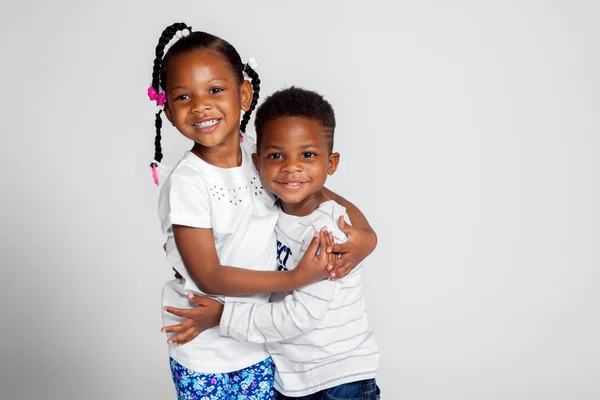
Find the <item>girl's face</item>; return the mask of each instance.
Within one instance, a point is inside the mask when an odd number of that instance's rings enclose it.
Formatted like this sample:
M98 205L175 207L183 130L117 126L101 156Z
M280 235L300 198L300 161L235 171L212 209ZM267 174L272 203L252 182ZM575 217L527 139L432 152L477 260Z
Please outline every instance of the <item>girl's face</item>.
M234 144L239 147L239 127L241 110L248 111L252 100L252 85L246 80L240 86L230 66L221 55L209 50L202 50L191 53L178 56L169 67L167 85L165 89L167 100L165 114L170 122L187 138L205 147L214 147Z

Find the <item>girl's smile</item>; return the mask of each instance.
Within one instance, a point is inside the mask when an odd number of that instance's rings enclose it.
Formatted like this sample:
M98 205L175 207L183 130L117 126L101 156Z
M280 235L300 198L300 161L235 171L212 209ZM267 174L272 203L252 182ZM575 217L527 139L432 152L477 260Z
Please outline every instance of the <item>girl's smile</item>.
M207 133L209 133L217 129L219 123L220 123L221 119L217 118L204 118L197 122L193 124L193 125L200 134Z

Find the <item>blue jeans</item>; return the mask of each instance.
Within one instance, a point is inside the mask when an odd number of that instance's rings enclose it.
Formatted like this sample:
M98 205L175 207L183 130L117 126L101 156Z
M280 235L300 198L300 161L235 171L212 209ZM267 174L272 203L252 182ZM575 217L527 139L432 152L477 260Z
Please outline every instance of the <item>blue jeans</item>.
M380 390L376 384L375 378L366 380L348 383L333 387L307 396L299 397L288 397L277 392L276 400L280 400L376 400L380 399Z

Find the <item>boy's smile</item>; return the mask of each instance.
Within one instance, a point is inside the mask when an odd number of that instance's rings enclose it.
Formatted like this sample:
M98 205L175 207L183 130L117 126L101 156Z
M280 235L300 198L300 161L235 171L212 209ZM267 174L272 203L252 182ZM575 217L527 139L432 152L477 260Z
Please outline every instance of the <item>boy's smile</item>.
M308 215L317 208L323 202L327 200L321 190L325 183L328 174L334 174L339 161L339 153L329 154L328 130L318 120L294 116L292 117L281 117L265 123L262 132L261 144L257 154L253 155L253 160L262 180L264 186L281 200L284 211L289 214L298 215Z

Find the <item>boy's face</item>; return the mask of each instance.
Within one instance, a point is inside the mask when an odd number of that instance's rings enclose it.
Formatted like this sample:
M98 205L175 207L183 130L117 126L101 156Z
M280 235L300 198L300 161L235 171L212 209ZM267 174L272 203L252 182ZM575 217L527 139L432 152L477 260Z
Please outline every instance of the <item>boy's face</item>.
M339 153L329 154L328 132L324 126L316 120L302 117L281 117L264 124L263 129L261 146L253 156L253 161L260 175L263 185L285 203L309 206L314 209L321 203L321 189L324 185L328 174L334 174L339 161ZM316 207L311 206L316 202Z

